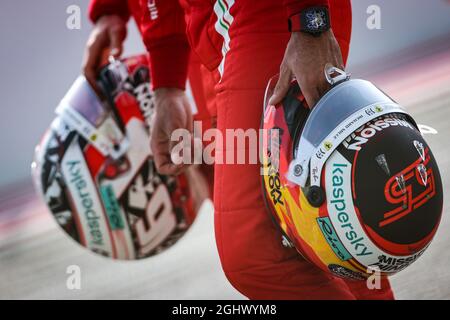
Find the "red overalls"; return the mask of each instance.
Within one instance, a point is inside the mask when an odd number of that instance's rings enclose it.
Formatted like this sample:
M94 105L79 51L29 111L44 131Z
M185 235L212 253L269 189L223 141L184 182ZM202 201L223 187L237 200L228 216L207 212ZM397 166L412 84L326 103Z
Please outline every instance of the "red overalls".
M195 81L191 84L201 115L205 115L205 101L212 113L217 116L217 128L225 134L225 129L259 129L264 91L267 81L278 72L290 34L287 29L287 14L297 12L303 7L315 4L328 5L328 1L314 0L289 0L285 1L269 0L181 0L186 16L187 35L195 58L190 71L190 79L202 74L202 82ZM215 228L217 246L224 272L234 287L250 299L392 299L393 295L388 281L382 281L382 290L367 290L365 282L344 281L323 272L300 257L296 251L282 246L280 233L273 224L266 210L261 193L259 164L215 164L214 184ZM139 20L144 40L150 52L153 81L159 86L172 86L184 88L183 78L180 74L188 60L184 54L185 39L182 34L184 26L179 19L182 14L176 0L149 0L157 6L159 17L152 21L147 5L148 0L141 0L141 16L134 14ZM349 0L329 0L333 31L340 45L344 59L348 56L351 27L351 9ZM165 55L173 64L165 70L161 67L170 63L160 56L163 50L171 51ZM95 2L124 2L124 0L96 0L91 8L95 8ZM198 58L209 71L198 65ZM136 3L129 7L137 8ZM172 70L174 75L166 73ZM174 70L174 63L178 69Z

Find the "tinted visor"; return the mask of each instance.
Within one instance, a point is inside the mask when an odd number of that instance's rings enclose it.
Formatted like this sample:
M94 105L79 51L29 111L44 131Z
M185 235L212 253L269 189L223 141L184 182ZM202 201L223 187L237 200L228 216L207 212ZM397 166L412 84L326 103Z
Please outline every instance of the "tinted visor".
M79 76L66 94L58 107L58 112L65 108L69 107L77 112L91 125L97 129L105 119L108 113L107 107L102 103L84 76Z
M74 129L87 140L95 146L103 155L118 158L126 152L128 146L128 142L125 137L115 118L111 109L104 103L100 100L84 76L80 76L75 82L57 107L56 112L62 119L67 124Z
M343 141L348 136L369 121L388 113L407 113L399 105L370 82L363 80L347 80L335 86L321 98L311 112L305 124L299 141L294 151L294 159L290 165L288 175L289 180L305 188L308 177L311 185L320 185L320 178L323 165L331 154Z
M319 101L310 114L302 132L302 139L306 140L308 143L317 148L328 135L345 120L357 111L369 105L373 104L396 103L370 82L363 80L349 80L338 85L331 90Z

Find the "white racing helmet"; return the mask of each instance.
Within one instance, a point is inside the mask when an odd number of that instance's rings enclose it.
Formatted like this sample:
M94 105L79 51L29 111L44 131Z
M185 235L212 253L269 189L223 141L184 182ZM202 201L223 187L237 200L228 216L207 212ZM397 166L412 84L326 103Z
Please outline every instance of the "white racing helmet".
M154 255L173 245L190 227L196 216L191 199L189 187L185 176L173 177L160 175L156 172L150 147L149 136L153 108L147 56L143 55L112 62L101 71L98 83L104 94L104 99L99 99L83 75L77 79L56 109L57 116L36 149L35 160L32 167L36 184L56 221L72 238L93 252L115 259L139 259Z

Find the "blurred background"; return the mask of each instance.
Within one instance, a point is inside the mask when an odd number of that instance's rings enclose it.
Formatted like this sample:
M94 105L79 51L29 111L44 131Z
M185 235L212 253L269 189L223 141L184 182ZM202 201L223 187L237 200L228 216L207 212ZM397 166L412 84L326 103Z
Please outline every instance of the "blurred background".
M85 43L92 28L86 17L87 0L1 0L0 5L0 81L1 105L0 132L0 298L130 298L215 299L242 298L227 282L221 271L213 236L212 205L206 202L201 211L200 217L185 239L172 249L158 257L138 262L112 262L84 251L60 230L33 191L30 174L30 166L35 146L54 117L54 109L79 73ZM446 196L450 185L450 153L447 140L450 136L450 2L445 0L358 0L353 2L353 31L348 70L356 77L364 77L374 82L410 111L419 123L434 128L438 133L425 135L440 165ZM444 202L444 214L441 227L431 247L417 263L391 279L397 298L425 298L450 299L450 270L449 232L450 223L448 202ZM80 265L82 272L82 290L68 290L66 286L66 267L73 264ZM143 46L134 24L130 23L125 55L144 52ZM71 30L66 27L67 8L72 5L80 6L82 18L80 29ZM381 8L381 29L370 30L367 26L368 8L375 4Z

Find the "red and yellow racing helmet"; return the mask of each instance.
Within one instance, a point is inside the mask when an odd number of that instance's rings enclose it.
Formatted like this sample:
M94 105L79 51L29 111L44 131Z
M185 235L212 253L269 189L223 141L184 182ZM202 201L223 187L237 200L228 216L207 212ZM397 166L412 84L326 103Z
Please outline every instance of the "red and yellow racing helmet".
M364 80L352 80L341 70L330 68L324 73L332 86L311 111L308 107L295 80L283 102L275 106L266 104L272 92L277 79L272 79L267 86L262 125L265 133L262 146L263 188L267 205L273 217L283 234L284 243L295 247L302 256L322 269L344 278L363 280L378 270L382 276L389 276L404 269L418 259L428 247L439 225L443 206L442 184L438 167L430 148L423 138L414 120L402 107L371 83Z

